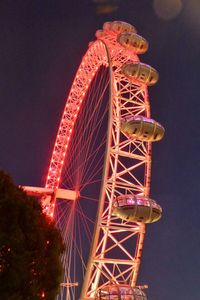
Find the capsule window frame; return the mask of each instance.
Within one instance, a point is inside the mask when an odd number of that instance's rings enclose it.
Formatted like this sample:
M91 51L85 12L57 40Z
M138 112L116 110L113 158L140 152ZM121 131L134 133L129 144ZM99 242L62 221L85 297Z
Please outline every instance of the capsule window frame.
M139 74L139 79L143 81L147 80L147 74L145 72L141 71Z

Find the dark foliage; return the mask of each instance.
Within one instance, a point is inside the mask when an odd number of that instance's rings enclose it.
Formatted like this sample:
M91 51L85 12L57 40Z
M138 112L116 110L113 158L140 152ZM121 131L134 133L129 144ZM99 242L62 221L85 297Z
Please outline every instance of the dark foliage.
M64 249L62 239L60 234L53 223L43 214L41 206L37 199L28 196L19 188L14 184L12 178L0 170L0 299L11 300L34 300L41 299L54 300L59 287L59 283L62 275L62 267L60 261L60 256Z

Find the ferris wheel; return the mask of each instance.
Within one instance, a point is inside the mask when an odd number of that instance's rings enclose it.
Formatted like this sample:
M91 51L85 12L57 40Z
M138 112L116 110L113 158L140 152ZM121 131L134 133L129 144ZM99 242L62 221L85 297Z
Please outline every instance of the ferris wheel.
M96 40L91 42L87 51L83 58L76 74L68 96L58 131L48 173L43 200L44 211L56 221L62 233L66 248L62 261L64 269L64 276L60 293L56 299L63 300L101 300L147 300L142 286L136 284L140 265L145 232L145 224L154 222L160 219L163 210L150 196L151 162L151 142L161 140L164 134L164 128L157 122L150 118L150 108L147 87L156 83L159 75L155 69L139 61L138 55L146 52L148 48L148 42L142 37L136 33L136 29L130 24L121 21L105 22L102 30L96 31Z

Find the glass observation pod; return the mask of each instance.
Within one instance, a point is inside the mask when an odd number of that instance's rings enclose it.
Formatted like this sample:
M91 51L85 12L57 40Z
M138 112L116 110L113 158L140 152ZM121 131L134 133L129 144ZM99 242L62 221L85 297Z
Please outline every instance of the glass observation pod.
M122 68L122 72L125 76L131 80L135 81L135 80L141 83L145 84L149 86L156 84L159 78L159 74L158 73L155 69L148 65L143 63L137 62L139 63L129 63L125 64Z
M142 290L138 288L133 288L128 285L123 284L119 285L115 284L117 285L111 285L99 290L95 297L95 300L147 300L147 297L143 290Z
M163 126L154 120L152 119L141 116L131 116L129 117L123 118L121 121L121 129L124 134L128 135L131 139L136 139L147 142L153 142L161 140L163 138L165 130Z
M119 43L125 48L132 51L137 54L141 54L145 53L148 49L148 43L146 39L139 35L135 33L130 32L126 32L118 35L117 39L118 43Z
M105 34L103 30L99 29L100 30L97 30L95 34L96 38L100 38L101 37Z
M113 208L113 215L114 215L124 220L129 221L147 223L152 223L157 221L161 218L162 214L162 209L160 205L159 205L153 200L149 198L130 194L131 195L122 195L117 197L114 203Z
M103 25L103 30L108 31L112 31L116 33L129 32L136 32L136 31L135 27L130 24L127 23L122 21L115 21L111 22L105 22Z

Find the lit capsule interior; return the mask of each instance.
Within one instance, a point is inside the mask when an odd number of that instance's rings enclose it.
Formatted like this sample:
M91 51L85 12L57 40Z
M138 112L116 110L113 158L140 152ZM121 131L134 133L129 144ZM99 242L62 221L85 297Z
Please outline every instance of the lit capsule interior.
M120 285L118 284L114 285L107 286L101 290L100 289L96 295L95 300L147 300L147 297L143 290L142 290L138 288L133 288L128 285L122 284Z
M153 200L149 198L140 196L136 196L131 194L129 195L122 195L117 197L114 203L113 210L113 215L114 215L124 220L136 222L148 223L152 223L158 221L161 217L162 213L162 209L160 205L159 205Z
M132 80L135 80L141 83L146 84L149 86L156 84L159 78L159 75L157 71L149 65L138 62L139 63L131 63L125 64L122 68L122 73L127 77Z
M128 23L121 21L114 21L112 22L105 22L103 25L103 30L105 30L112 31L116 33L129 32L136 32L136 31L135 27Z
M159 141L163 138L164 134L165 131L163 126L154 120L152 119L141 116L131 116L129 117L123 118L121 121L121 129L123 133L127 134L130 138L134 139L138 139L142 141L151 142Z
M137 54L141 54L145 53L148 49L148 43L146 39L145 39L141 36L133 32L126 32L118 35L117 39L118 43L119 43L125 48L132 51Z

